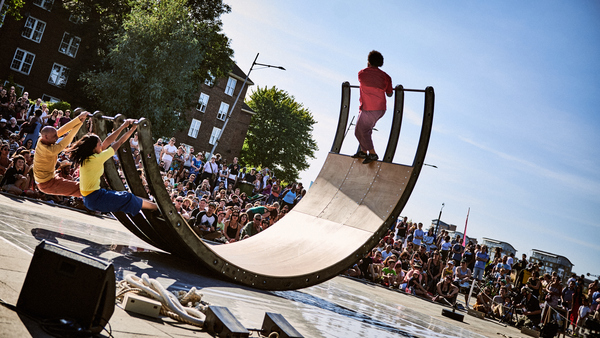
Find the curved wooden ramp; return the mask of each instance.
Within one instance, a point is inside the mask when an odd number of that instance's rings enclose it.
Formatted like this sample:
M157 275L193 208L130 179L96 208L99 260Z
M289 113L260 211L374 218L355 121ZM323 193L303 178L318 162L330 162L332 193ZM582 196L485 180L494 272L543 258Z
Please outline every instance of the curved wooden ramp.
M302 288L317 284L337 275L355 263L377 244L397 218L405 205L417 181L426 153L432 126L434 99L433 87L422 90L412 90L397 86L392 130L383 161L364 165L358 160L339 153L347 125L351 87L347 82L342 85L342 104L337 132L332 148L318 177L300 203L272 227L248 239L228 245L211 245L198 238L186 222L176 211L163 184L154 152L150 121L143 119L139 122L138 133L144 171L151 195L155 197L162 215L158 217L150 213L133 217L121 214L117 217L130 231L149 243L184 258L198 262L230 280L256 288L270 290L286 290ZM412 166L391 163L400 132L405 91L425 92L425 99L422 130ZM130 156L128 147L121 147L119 154L121 167L131 191L142 198L147 196L141 185L134 164L125 157ZM117 167L109 162L105 167L108 184L114 189L121 190L125 188L120 180L116 179ZM94 122L99 126L106 122L96 113ZM115 126L123 120L115 117Z

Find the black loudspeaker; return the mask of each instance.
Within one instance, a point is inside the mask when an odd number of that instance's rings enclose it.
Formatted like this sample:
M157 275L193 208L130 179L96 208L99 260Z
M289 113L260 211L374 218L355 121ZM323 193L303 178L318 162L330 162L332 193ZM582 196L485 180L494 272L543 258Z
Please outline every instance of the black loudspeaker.
M281 314L266 312L263 322L261 333L266 336L270 335L273 332L277 332L279 338L304 338Z
M245 338L249 337L250 332L235 318L228 308L219 306L209 306L206 312L206 316L203 327L211 334L215 334L220 337L235 338Z
M113 265L95 258L66 248L58 245L42 241L36 248L17 303L17 308L30 315L42 319L67 319L74 320L84 329L96 333L100 332L108 322L114 311L116 290L114 269Z

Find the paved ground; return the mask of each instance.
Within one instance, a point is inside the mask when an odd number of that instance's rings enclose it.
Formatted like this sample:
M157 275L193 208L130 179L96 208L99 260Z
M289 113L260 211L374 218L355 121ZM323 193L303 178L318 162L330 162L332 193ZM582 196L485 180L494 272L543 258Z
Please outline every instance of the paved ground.
M165 253L153 249L139 240L113 219L93 216L52 205L0 195L0 298L10 304L16 304L36 245L44 238L75 250L113 262L118 280L125 275L147 273L170 290L187 290L193 286L201 289L205 300L214 305L226 306L245 327L260 328L266 311L281 313L304 337L482 337L526 337L516 329L466 315L462 324L441 315L443 307L399 292L339 277L313 287L294 291L268 292L255 290L213 278L211 273ZM130 314L117 307L110 321L113 337L210 337L201 328L180 324L169 318L155 320ZM47 336L35 322L0 305L0 337L42 337ZM100 335L108 336L106 331Z

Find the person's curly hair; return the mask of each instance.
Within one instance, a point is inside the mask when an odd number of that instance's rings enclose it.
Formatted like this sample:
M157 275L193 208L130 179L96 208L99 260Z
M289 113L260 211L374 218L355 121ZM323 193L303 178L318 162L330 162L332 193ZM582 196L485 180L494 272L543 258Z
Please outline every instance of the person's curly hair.
M384 59L381 53L377 51L373 50L369 53L368 57L368 61L371 65L376 67L380 67L383 65L384 61Z
M85 161L96 152L93 152L101 138L94 134L87 134L79 140L68 150L70 153L70 160L74 163L82 166Z

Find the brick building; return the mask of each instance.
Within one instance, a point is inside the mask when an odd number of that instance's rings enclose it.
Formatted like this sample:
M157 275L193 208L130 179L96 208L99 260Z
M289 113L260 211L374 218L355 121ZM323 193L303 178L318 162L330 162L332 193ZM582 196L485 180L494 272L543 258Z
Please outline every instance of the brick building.
M86 61L92 50L89 46L93 43L91 32L82 32L75 20L70 13L62 8L59 3L55 4L53 0L35 0L26 2L21 11L23 18L18 21L11 17L4 18L0 30L0 78L5 83L7 79L12 78L21 91L28 91L31 99L42 98L43 101L65 101L75 104L84 102L80 84L77 80L80 74L90 67Z
M240 98L231 115L224 132L214 153L220 153L225 160L229 163L240 154L251 118L254 113L243 101L249 86L253 85L251 79L242 87L246 74L234 63L234 69L230 72L228 77L205 82L200 89L196 106L186 113L186 118L189 123L189 129L176 133L177 142L193 146L196 152L209 153L222 130L228 113L241 89L242 92Z

